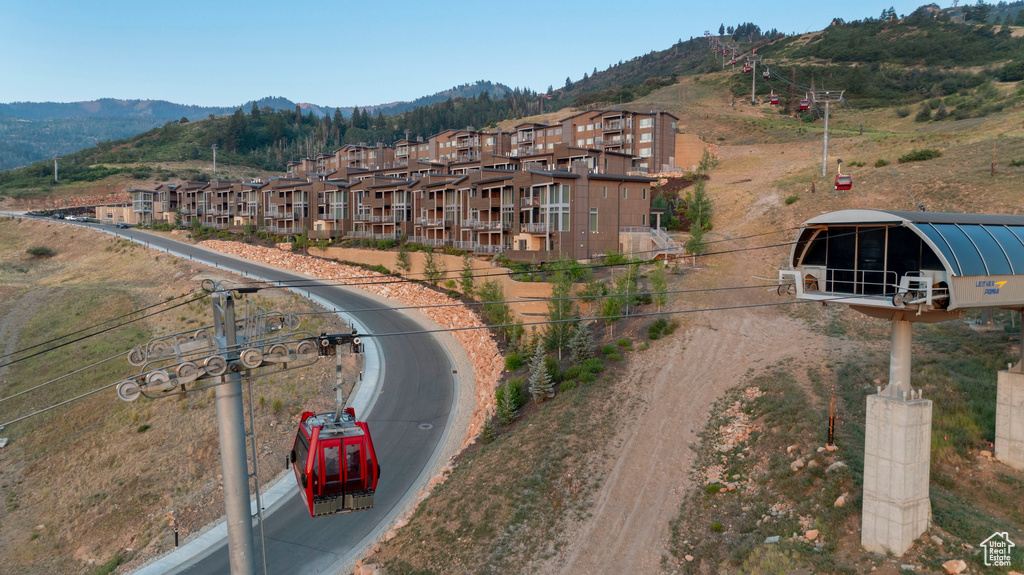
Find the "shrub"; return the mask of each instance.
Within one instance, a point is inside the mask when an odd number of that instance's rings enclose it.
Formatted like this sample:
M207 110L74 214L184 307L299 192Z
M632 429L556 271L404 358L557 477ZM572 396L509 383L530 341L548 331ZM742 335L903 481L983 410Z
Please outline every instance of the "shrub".
M581 363L585 370L591 373L597 373L602 372L604 368L603 361L599 358L590 358Z
M617 341L617 345L620 347L626 347L631 346L631 340L627 338L622 338Z
M577 387L577 382L574 380L565 380L559 384L559 391L564 392L568 391Z
M495 431L490 419L485 421L485 422L480 432L479 438L482 443L486 445L493 442L496 436Z
M27 249L26 253L35 257L51 257L57 254L54 249L44 246L34 246Z
M905 106L901 106L894 109L894 112L897 118L905 118L910 115L910 109Z
M794 203L799 199L799 195L790 195L785 199L785 203L786 205L790 205Z
M142 433L148 430L151 426L147 424L143 424L138 427L137 430L138 433Z
M1009 166L1011 167L1015 167L1024 166L1024 160L1022 160L1014 159L1009 162Z
M579 378L585 371L583 366L579 364L575 364L567 368L562 375L563 380L573 380Z
M579 380L584 383L590 383L595 381L596 377L594 373L590 372L585 372L580 375Z
M553 382L557 383L561 381L561 373L558 364L558 360L552 356L545 356L544 361L544 366L549 376Z
M874 163L874 167L876 168L880 168L889 165L888 161L880 158Z
M719 492L721 488L720 484L716 483L711 483L705 487L705 492L709 494L714 494Z
M649 347L648 343L646 342L641 342L637 347L637 349L642 351L648 349Z
M866 164L862 161L852 161L847 164L851 166L852 167L862 167Z
M922 149L920 150L914 150L898 158L898 163L905 163L917 161L925 161L943 156L940 150L934 149Z
M511 352L505 359L505 369L510 372L515 371L521 368L523 364L523 360L522 355L516 352Z
M612 353L608 355L607 354L607 359L614 361L620 361L622 360L622 356L618 353Z
M719 522L714 522L711 527L712 531L716 532L720 532L723 531L723 527L721 523Z
M614 353L617 351L616 347L610 344L607 344L602 347L601 351L602 353L607 355L608 354Z
M667 320L664 318L659 318L650 325L648 329L648 338L654 340L659 339L664 332L668 324Z
M926 103L924 103L919 111L916 115L914 119L915 122L926 122L931 121L932 117L932 112L930 106Z

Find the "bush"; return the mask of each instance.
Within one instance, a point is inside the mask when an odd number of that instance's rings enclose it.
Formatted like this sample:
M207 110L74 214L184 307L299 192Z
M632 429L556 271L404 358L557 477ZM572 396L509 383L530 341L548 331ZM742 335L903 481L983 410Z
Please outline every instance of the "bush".
M524 361L520 353L516 352L511 352L505 359L505 369L510 372L515 371L521 368L524 362Z
M596 377L594 373L590 372L585 372L580 375L579 380L583 383L590 383L595 381Z
M618 353L612 353L608 355L607 354L607 359L614 361L620 361L624 358Z
M931 121L932 117L932 112L930 108L927 103L924 103L914 119L915 122L926 122Z
M879 168L884 167L889 165L889 161L879 158L874 164L874 168Z
M586 371L592 373L597 373L602 372L604 368L603 361L599 358L589 358L581 364Z
M940 150L934 149L922 149L920 150L914 150L898 158L898 163L905 163L917 161L925 161L943 156Z
M616 347L610 344L606 345L604 345L601 350L601 353L605 354L609 354L614 353L617 351Z
M1022 160L1014 159L1009 162L1009 166L1011 167L1015 167L1024 166L1024 160Z
M51 248L44 246L34 246L26 250L26 253L35 257L51 257L56 255L56 251Z
M569 367L563 372L562 376L563 380L571 380L578 379L585 371L583 366L579 364L576 364Z
M561 377L562 375L559 369L558 360L552 356L545 356L544 361L544 366L550 377L553 382L557 383L561 381Z
M137 430L138 433L142 433L148 430L151 426L147 424L143 424L138 427Z
M617 341L617 345L620 347L626 347L631 346L632 343L630 339L626 338L622 338Z
M482 444L488 444L494 441L496 434L493 426L489 418L484 424L480 432L479 438Z
M559 384L559 391L564 392L568 391L577 387L577 382L574 380L565 380Z
M785 199L785 203L786 205L790 205L794 203L798 200L799 200L799 196L797 195L790 195Z
M905 118L910 115L910 109L905 106L901 106L894 109L894 112L897 118Z

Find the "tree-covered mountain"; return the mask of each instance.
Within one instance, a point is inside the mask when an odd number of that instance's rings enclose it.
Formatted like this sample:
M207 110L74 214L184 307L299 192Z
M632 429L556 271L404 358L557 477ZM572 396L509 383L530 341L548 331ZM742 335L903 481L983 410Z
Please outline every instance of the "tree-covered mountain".
M109 98L92 101L66 103L46 102L17 102L0 105L0 171L92 147L101 142L121 140L163 125L169 121L196 120L228 115L239 109L248 110L255 104L258 109L292 111L299 109L303 114L312 113L317 117L333 116L337 108L308 103L296 103L286 98L270 96L234 107L208 107L178 104L160 100L121 100ZM397 114L454 98L471 98L486 92L493 98L499 99L512 92L507 86L482 80L418 98L411 102L395 102L365 107L373 113ZM355 107L340 107L341 113L345 118L350 117Z

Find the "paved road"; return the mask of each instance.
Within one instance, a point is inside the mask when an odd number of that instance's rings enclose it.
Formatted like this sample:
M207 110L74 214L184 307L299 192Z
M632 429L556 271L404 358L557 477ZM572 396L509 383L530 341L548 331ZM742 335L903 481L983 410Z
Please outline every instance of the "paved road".
M381 337L378 341L385 377L368 421L381 467L381 475L375 497L375 507L369 511L316 519L311 519L295 490L266 521L267 573L329 573L353 559L354 554L378 532L378 525L396 510L406 494L416 489L416 480L428 466L446 428L453 405L454 368L446 352L436 339L428 335ZM115 230L122 236L140 238L156 248L171 251L224 268L238 268L238 261L227 256L135 230ZM399 312L362 312L354 314L361 333L389 333L423 329L409 317ZM301 289L342 309L379 308L376 302L351 290L321 286ZM172 572L192 574L224 574L230 571L226 544L222 544L210 554ZM246 274L276 281L302 279L304 287L310 278L245 261ZM111 231L111 225L89 225ZM257 555L257 565L262 566L261 558Z

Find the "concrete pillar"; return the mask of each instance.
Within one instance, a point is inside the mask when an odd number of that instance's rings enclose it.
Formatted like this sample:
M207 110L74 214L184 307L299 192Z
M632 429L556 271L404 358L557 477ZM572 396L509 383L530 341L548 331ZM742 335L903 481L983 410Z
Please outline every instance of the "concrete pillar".
M867 399L862 527L861 546L870 551L902 555L928 527L930 516L929 487L932 401L916 398L911 391L907 400L881 395L871 395Z
M1024 372L1020 371L1022 363L1011 370L1002 371L998 372L996 422L995 457L1010 467L1024 470Z

